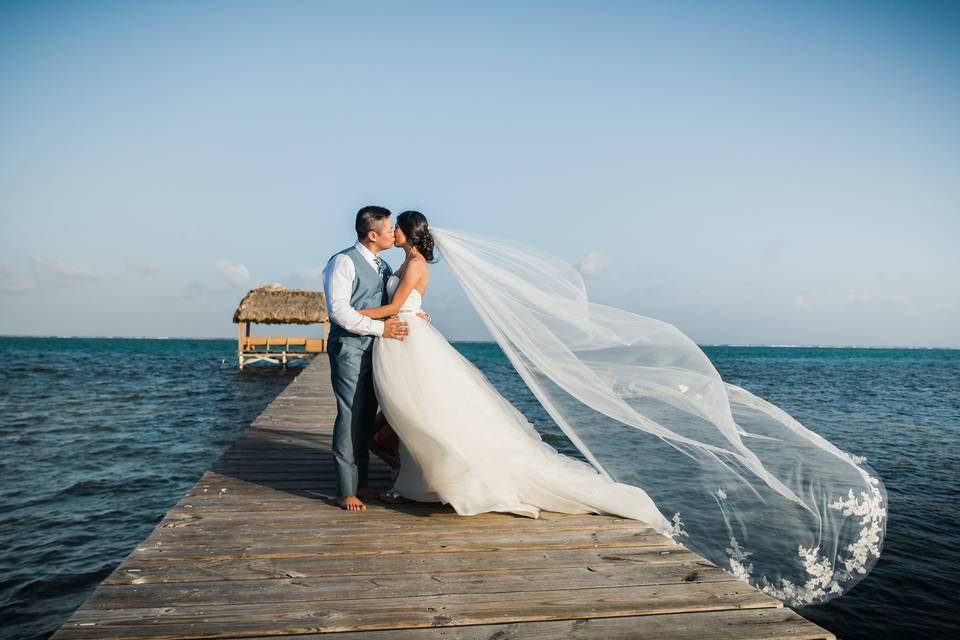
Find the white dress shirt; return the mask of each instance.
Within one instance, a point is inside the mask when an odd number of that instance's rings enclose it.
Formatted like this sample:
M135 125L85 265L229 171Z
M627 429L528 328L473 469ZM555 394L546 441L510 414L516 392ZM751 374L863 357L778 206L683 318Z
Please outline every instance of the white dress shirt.
M353 280L356 274L354 262L348 255L338 254L330 259L323 272L323 281L325 293L327 313L331 320L349 332L361 335L383 336L384 322L360 314L350 303ZM378 272L374 254L358 241L354 246L375 272Z

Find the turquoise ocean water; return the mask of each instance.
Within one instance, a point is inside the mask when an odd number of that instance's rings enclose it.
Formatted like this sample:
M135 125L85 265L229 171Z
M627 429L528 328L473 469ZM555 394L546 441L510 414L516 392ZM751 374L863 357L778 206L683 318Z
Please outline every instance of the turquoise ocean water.
M0 337L0 358L5 362L0 387L0 638L46 638L71 614L248 424L296 376L296 368L237 371L232 340L157 340ZM960 612L956 606L960 583L960 350L743 347L704 347L723 377L772 401L845 450L865 456L887 485L890 515L883 554L871 575L845 596L828 604L799 611L844 638L923 638L948 635L960 628ZM459 343L455 346L483 370L500 391L531 419L554 446L568 453L573 451L493 343Z

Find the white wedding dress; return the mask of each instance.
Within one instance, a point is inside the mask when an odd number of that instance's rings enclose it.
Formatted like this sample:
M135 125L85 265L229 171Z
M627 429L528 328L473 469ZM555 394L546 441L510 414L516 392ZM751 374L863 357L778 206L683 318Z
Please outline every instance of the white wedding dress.
M786 411L743 388L725 381L699 346L673 324L591 300L580 271L562 259L516 241L431 226L435 247L480 319L534 397L591 466L556 453L480 373L433 328L414 315L422 303L415 290L404 303L402 313L411 330L406 341L376 340L374 350L374 381L383 411L401 438L403 468L395 488L414 500L442 500L464 515L496 510L536 517L541 509L565 512L600 512L643 520L678 543L793 607L825 602L848 591L869 573L880 555L887 519L887 495L882 481L861 456L850 454L800 423ZM394 277L387 284L391 296L400 282Z
M610 480L585 463L559 453L543 439L525 417L495 390L491 383L433 327L415 315L422 307L422 295L414 288L398 313L410 326L406 340L377 339L374 346L373 367L374 384L382 412L400 438L402 466L394 487L402 496L417 501L447 503L462 516L494 511L536 517L541 510L566 513L601 513L642 520L662 532L672 527L643 489ZM392 275L387 283L388 294L392 299L400 280Z

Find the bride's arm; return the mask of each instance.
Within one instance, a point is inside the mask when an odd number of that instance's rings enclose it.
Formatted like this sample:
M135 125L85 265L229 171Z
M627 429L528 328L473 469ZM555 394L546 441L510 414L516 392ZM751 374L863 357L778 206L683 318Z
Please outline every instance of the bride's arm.
M426 272L427 267L424 260L418 259L407 264L397 289L390 303L382 306L360 310L359 313L365 316L376 319L389 317L397 314L411 292Z

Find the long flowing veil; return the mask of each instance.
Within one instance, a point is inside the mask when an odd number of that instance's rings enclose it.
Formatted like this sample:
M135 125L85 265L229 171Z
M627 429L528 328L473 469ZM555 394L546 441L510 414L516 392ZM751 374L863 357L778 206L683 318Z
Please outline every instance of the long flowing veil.
M546 411L597 471L616 481L642 487L673 526L661 532L712 562L792 606L823 602L845 592L869 572L879 555L886 524L886 492L880 480L863 459L844 452L772 404L735 385L725 383L702 350L682 332L668 323L589 301L582 277L571 265L531 247L454 230L431 227L437 248L489 331Z

